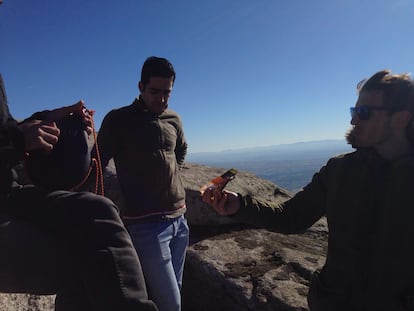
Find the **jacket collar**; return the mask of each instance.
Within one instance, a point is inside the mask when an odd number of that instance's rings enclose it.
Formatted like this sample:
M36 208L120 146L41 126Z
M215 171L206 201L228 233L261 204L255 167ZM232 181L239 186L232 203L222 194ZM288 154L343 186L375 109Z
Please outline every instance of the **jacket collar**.
M357 151L361 157L367 164L370 167L376 167L391 166L398 165L401 161L405 161L408 159L413 159L414 157L414 151L413 151L393 160L388 160L381 157L375 149L371 148L358 148Z
M162 115L165 111L160 114L154 113L149 110L146 105L144 101L141 96L135 98L132 104L132 106L136 108L138 112L143 113L156 117Z
M138 111L143 112L149 112L149 111L146 106L144 102L140 96L135 98L132 104Z

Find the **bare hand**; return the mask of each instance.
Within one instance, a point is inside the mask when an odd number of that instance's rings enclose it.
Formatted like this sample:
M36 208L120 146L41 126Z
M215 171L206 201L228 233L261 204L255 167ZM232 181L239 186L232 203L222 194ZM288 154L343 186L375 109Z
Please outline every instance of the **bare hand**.
M240 201L237 193L226 190L222 191L221 195L214 195L213 190L209 188L207 188L202 195L203 201L208 204L216 211L221 215L232 215L238 212L240 208Z
M72 113L76 114L80 114L83 118L86 128L86 132L87 132L89 136L93 131L93 117L94 111L86 109L83 101L81 100L76 103L76 104L59 108L52 110L47 113L47 120L50 121L55 121L65 117L68 115Z
M58 142L60 131L57 126L55 121L63 118L71 114L80 114L83 118L84 123L86 127L85 129L89 136L93 131L93 111L86 109L82 100L76 103L76 104L55 109L47 112L45 119L41 120L27 120L20 124L19 127L22 131L25 138L25 151L42 150L48 152L53 149L54 145Z
M57 127L55 122L51 122L38 120L30 120L22 123L18 125L24 136L25 140L25 151L42 150L48 152L53 149L53 147L57 142L60 131Z

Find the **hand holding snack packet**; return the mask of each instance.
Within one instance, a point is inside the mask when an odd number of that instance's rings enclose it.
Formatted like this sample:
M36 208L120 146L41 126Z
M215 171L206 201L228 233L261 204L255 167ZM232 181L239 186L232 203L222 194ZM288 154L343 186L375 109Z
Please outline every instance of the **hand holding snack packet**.
M237 171L236 169L232 168L221 175L216 177L207 183L203 185L200 189L200 194L203 195L206 189L212 190L212 197L216 196L220 197L222 193L222 191L229 181L230 181L235 178Z

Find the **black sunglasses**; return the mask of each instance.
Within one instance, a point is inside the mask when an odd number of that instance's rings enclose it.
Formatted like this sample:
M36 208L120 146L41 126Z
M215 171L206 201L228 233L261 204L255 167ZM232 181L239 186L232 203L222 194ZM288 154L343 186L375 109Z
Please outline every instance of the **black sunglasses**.
M381 107L360 106L356 107L351 107L350 110L351 118L353 118L357 117L361 120L368 120L370 119L372 115L372 111L377 110L386 110L390 111L390 108L382 106L383 107Z

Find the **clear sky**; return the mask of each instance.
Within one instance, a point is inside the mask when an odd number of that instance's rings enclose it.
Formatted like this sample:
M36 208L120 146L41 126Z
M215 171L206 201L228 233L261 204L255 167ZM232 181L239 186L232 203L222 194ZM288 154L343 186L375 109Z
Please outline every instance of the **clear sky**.
M105 114L113 108L129 105L138 93L137 85L142 64L147 57L153 55L169 58L178 74L169 106L182 116L190 152L215 151L325 139L342 139L349 126L349 107L356 103L356 83L382 69L390 69L396 72L412 72L414 56L414 0L209 0L111 0L5 0L0 7L0 70L5 81L11 111L15 118L23 118L35 111L71 104L79 99L85 100L87 107L96 110L95 121L98 130Z

